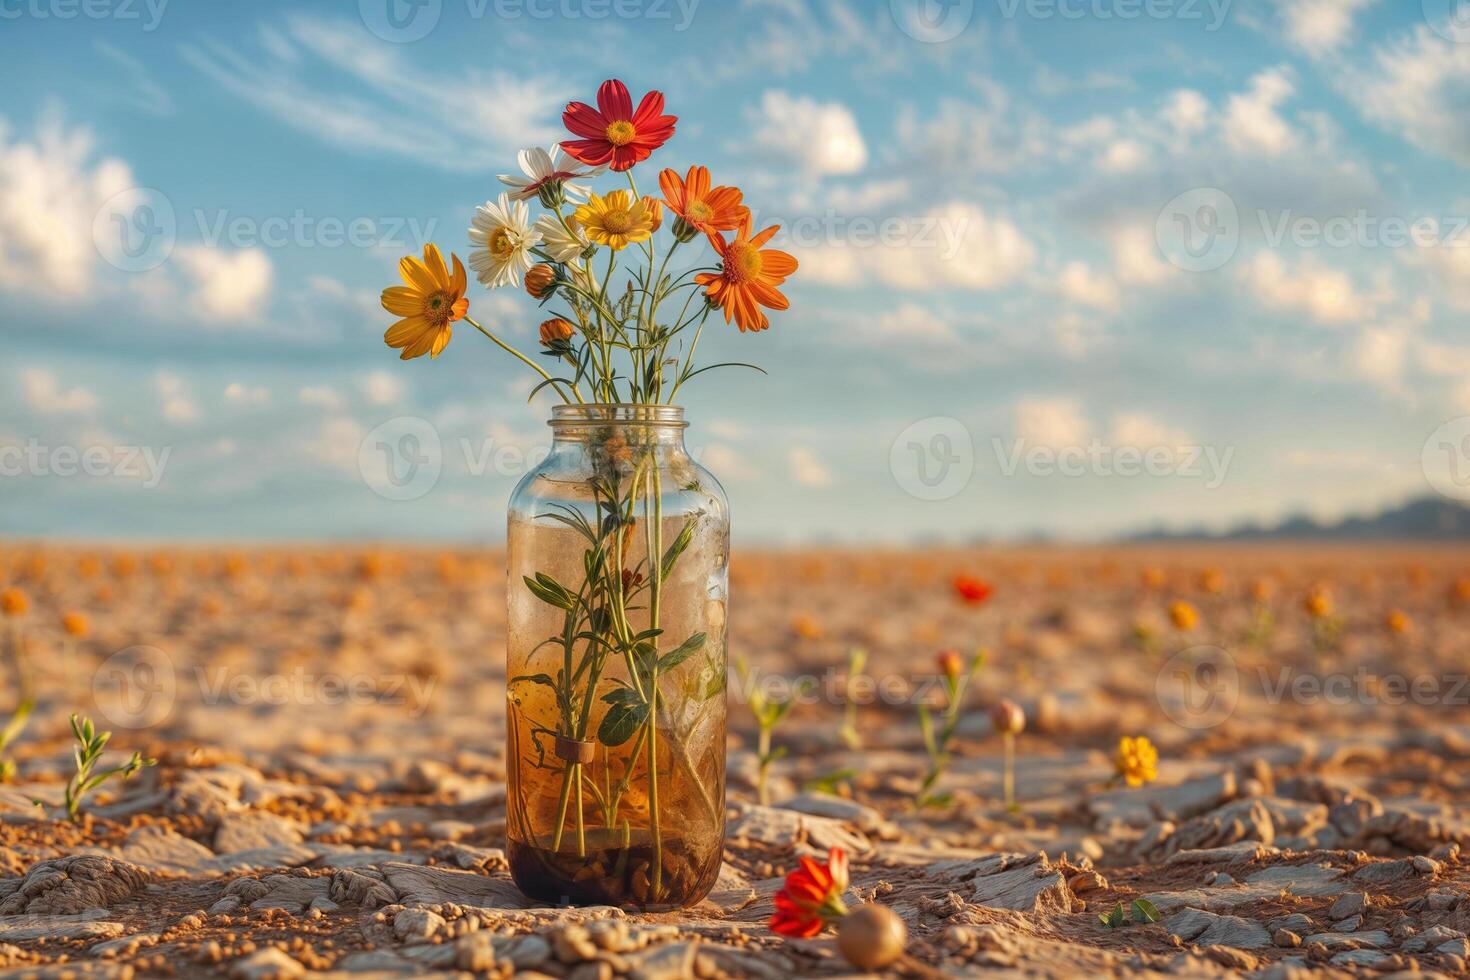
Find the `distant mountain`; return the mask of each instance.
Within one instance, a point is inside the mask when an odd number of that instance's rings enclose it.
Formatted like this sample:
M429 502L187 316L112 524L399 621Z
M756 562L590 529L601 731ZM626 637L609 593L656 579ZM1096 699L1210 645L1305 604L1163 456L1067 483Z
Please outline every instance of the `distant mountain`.
M1126 540L1141 542L1204 540L1231 541L1282 541L1291 540L1314 541L1470 541L1470 507L1438 497L1425 497L1372 516L1354 517L1331 523L1324 523L1305 516L1296 516L1274 525L1248 523L1222 533L1211 532L1201 529L1178 531L1154 530L1131 536Z

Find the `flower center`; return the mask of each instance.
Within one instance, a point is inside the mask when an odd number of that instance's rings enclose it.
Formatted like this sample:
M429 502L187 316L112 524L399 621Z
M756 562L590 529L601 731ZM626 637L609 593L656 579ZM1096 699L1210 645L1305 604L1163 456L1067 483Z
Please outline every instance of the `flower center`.
M747 242L736 242L731 244L727 250L724 266L727 277L734 282L745 282L759 277L763 264L760 250Z
M687 216L690 221L699 222L709 221L714 216L714 212L711 206L706 202L702 200L695 200L687 206Z
M487 247L491 254L503 260L516 250L516 237L504 227L495 230L488 239Z
M428 296L425 302L424 318L432 325L438 327L448 323L452 313L453 299L449 294L442 292L436 292Z
M636 129L630 121L620 120L609 123L606 129L606 135L609 142L615 146L624 146L633 141L636 136Z
M632 225L631 218L627 210L613 209L606 212L603 218L603 224L607 231L616 234L623 234L629 231Z

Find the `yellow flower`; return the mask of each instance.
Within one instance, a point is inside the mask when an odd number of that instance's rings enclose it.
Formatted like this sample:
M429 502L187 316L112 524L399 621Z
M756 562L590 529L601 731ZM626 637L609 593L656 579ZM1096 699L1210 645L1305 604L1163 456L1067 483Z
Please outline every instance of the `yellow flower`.
M1174 627L1182 632L1187 632L1195 628L1198 623L1198 612L1190 603L1183 601L1174 601L1169 608L1169 615Z
M592 242L619 250L631 243L644 241L652 236L654 228L654 215L649 211L647 198L635 200L629 190L614 190L604 197L593 193L586 204L580 205L575 214L576 220Z
M392 325L385 334L385 341L391 348L402 349L401 360L407 360L428 354L435 359L448 344L452 335L452 323L466 316L470 302L464 297L467 285L466 271L458 257L452 255L453 271L451 275L438 248L432 242L424 246L423 260L408 255L400 261L400 273L407 285L386 288L382 293L381 302L384 309L402 318Z
M1157 777L1158 754L1157 750L1146 736L1126 737L1121 738L1114 760L1117 775L1131 787L1139 787L1155 781Z

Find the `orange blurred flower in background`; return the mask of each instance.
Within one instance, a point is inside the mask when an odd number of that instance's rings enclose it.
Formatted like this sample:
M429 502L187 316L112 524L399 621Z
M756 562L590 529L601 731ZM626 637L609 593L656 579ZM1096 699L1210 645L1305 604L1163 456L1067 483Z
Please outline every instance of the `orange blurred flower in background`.
M1169 605L1169 618L1176 629L1182 632L1188 632L1192 630L1198 625L1199 615L1195 607L1186 601L1178 600Z
M992 585L985 580L975 576L960 574L953 579L953 586L956 592L962 600L969 604L976 605L986 602L993 594L994 590Z
M1333 604L1330 593L1319 587L1311 591L1303 600L1303 610L1313 619L1321 619L1332 614Z
M0 591L0 613L8 617L19 617L25 615L29 608L29 602L27 596L18 589L12 587Z
M1385 616L1385 626L1390 632L1400 635L1406 634L1412 629L1413 623L1410 617L1400 609L1393 609Z
M78 611L69 611L62 616L62 626L65 633L69 636L80 639L86 637L90 630L90 623L85 614Z

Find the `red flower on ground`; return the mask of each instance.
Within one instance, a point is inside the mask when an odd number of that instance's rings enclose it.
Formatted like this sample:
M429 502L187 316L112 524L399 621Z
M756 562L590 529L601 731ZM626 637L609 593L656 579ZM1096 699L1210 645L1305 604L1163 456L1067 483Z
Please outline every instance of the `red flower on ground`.
M818 935L826 926L842 918L848 911L841 898L849 883L847 856L842 849L834 847L830 851L825 866L804 855L800 860L801 867L787 876L784 887L775 897L775 911L770 921L772 931L786 936L809 938Z
M563 114L563 122L567 129L581 139L562 142L562 149L580 162L594 166L609 165L613 171L626 171L647 158L674 134L677 117L663 114L664 98L661 92L651 91L644 96L635 113L629 91L621 81L612 78L599 87L596 109L581 102L569 103Z
M986 581L978 577L966 575L958 575L954 580L954 588L961 599L970 604L977 605L982 603L989 599L993 593L993 587Z

